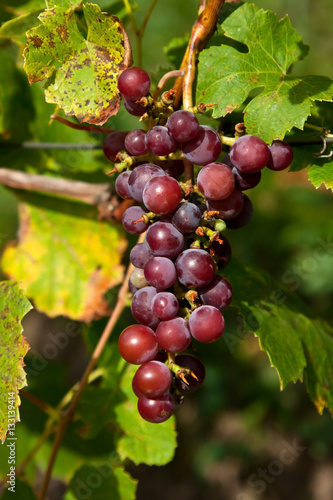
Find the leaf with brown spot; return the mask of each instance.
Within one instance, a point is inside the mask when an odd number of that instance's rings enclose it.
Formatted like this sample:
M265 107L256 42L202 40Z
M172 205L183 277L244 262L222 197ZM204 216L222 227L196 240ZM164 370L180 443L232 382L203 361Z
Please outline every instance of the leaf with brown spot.
M122 282L124 268L121 262L127 243L123 229L119 225L97 220L98 215L95 209L67 201L35 195L31 198L33 204L20 204L20 221L18 242L11 244L5 249L2 261L2 268L6 275L19 280L27 290L27 296L32 298L36 308L52 317L63 315L78 320L88 322L109 314L108 303L104 296L108 290Z
M32 307L19 287L16 283L9 281L0 282L0 392L1 396L0 401L0 439L3 444L9 428L20 420L19 411L20 400L18 391L23 387L27 385L26 380L26 375L24 371L24 357L30 347L22 335L22 330L21 320Z
M86 40L79 30L74 7L77 3L68 0L60 6L50 2L53 7L46 10L39 16L42 25L27 31L28 40L24 52L25 68L30 84L47 78L45 86L45 97L47 102L56 104L68 115L75 115L80 122L86 122L97 125L102 125L113 115L117 113L120 105L121 99L117 86L117 80L120 73L132 63L130 44L122 23L117 17L102 12L98 5L87 3L82 6L88 31Z

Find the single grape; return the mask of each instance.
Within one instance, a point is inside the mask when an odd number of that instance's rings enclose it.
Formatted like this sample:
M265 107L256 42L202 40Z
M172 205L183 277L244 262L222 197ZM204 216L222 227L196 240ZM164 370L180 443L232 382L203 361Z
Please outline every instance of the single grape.
M191 162L197 165L206 165L217 160L222 150L222 143L219 134L209 126L201 125L196 136L192 140L182 143L182 151L185 157Z
M156 294L152 301L152 311L160 320L165 321L171 319L177 315L179 308L179 304L177 299L174 294L169 292L164 291Z
M133 199L129 191L128 183L131 173L132 172L127 170L119 174L116 179L115 184L115 188L116 192L121 198L128 199Z
M236 167L232 167L232 172L235 178L235 183L236 187L237 187L243 191L246 190L251 189L257 186L259 183L261 179L261 171L259 171L252 173L246 173L240 172Z
M166 156L175 150L176 144L172 136L168 133L168 129L163 126L154 126L147 132L146 139L146 145L150 152L155 155L160 156Z
M132 364L141 364L151 360L155 357L158 351L158 345L154 331L146 325L131 325L123 330L119 337L118 344L119 351L122 357L128 362Z
M130 255L130 260L134 267L141 268L143 269L148 262L153 258L153 254L150 251L146 243L144 241L143 243L139 243L134 246L131 250Z
M143 397L144 396L139 390L136 385L134 378L133 376L132 383L132 389L135 395L139 398L139 397Z
M205 377L205 370L204 366L198 357L188 354L180 354L175 357L175 364L181 366L179 367L188 368L195 376L195 377L190 374L186 374L185 377L187 383L181 378L176 376L174 382L174 386L181 394L185 395L189 393L195 392L203 384Z
M244 204L242 209L240 213L235 217L231 219L226 221L227 227L229 229L238 229L246 225L251 219L253 215L253 207L252 203L248 197L244 193Z
M118 88L123 97L130 100L135 101L139 100L143 97L149 92L151 83L149 75L142 68L136 67L130 67L122 72L118 79Z
M220 200L227 198L233 192L235 185L235 179L233 173L227 165L217 162L213 162L203 167L199 172L197 179L197 184L200 191L207 199Z
M143 191L145 186L149 180L155 176L165 175L163 169L153 164L146 163L138 166L132 171L128 182L129 192L134 200L140 203L143 203Z
M146 133L144 130L138 129L134 129L128 133L125 139L125 145L126 149L130 154L135 156L144 155L148 152L148 147L147 149L145 139Z
M190 140L194 138L198 132L199 128L199 122L194 114L186 110L178 110L173 113L170 117L167 123L167 127L169 132L173 138L177 141L181 142L185 142Z
M132 115L135 116L141 116L147 112L148 111L148 107L143 106L139 103L137 103L128 99L124 99L124 106L127 112Z
M148 398L144 396L138 398L138 405L137 405L139 413L143 419L149 422L154 423L160 423L165 421L171 417L174 412L175 406L174 400L170 393L156 398Z
M113 162L117 161L116 157L119 152L125 149L125 139L128 133L124 131L114 131L109 134L106 137L103 144L103 152L105 156L109 161Z
M146 231L149 225L141 221L138 222L142 216L146 212L140 207L136 206L132 206L124 211L122 219L122 223L126 231L131 234L140 234Z
M199 297L203 305L210 305L215 307L220 310L222 310L229 306L232 300L233 295L233 291L229 281L221 276L215 276L213 280L209 284L204 287L197 289Z
M231 246L229 242L225 236L223 234L222 239L222 243L218 242L219 241L214 241L210 247L210 253L214 259L218 264L219 269L221 269L226 266L229 262L231 258L232 253Z
M267 165L268 168L275 171L280 171L288 168L292 161L293 157L293 151L290 145L283 141L277 140L273 141L272 145L268 146L270 152L270 156Z
M174 263L169 259L165 257L153 257L146 265L144 269L144 275L149 284L154 287L158 291L164 290L172 286L175 281L177 277L176 269Z
M182 196L182 192L179 183L173 178L166 175L154 177L147 182L143 191L143 202L149 211L160 215L164 215L172 212L177 207L181 200Z
M198 206L193 203L187 202L183 202L178 206L173 215L171 220L173 224L181 233L186 234L193 232L200 225L202 214Z
M262 139L253 135L244 135L235 141L230 150L230 160L235 167L242 172L247 173L252 173L263 169L267 164L269 160L270 154L268 147Z
M146 279L144 274L144 270L139 268L136 268L132 270L130 277L130 281L134 286L137 290L145 287L149 285L149 284Z
M218 309L209 305L203 305L194 310L191 314L189 320L189 324L191 335L200 342L207 343L215 341L223 335L225 328L225 324L224 317Z
M146 243L151 252L156 256L160 256L172 258L178 255L182 250L184 246L184 236L169 222L165 221L163 222L159 221L151 225L148 229L146 235Z
M192 339L188 324L183 318L179 317L175 317L169 320L160 322L156 330L156 338L158 343L161 348L168 352L175 353L184 351L190 344Z
M178 256L175 265L180 283L187 287L201 287L206 285L211 282L215 274L215 265L213 259L206 251L199 249L187 249Z
M143 288L138 290L134 295L131 304L131 310L132 314L137 321L152 328L156 327L159 323L159 319L155 316L152 310L152 299L157 293L156 288L149 286Z
M214 216L220 219L227 220L231 219L237 216L241 211L243 207L244 203L244 196L242 192L239 188L235 188L229 197L222 200L207 200L207 207L209 211L216 211L219 213Z
M133 378L133 382L137 390L146 397L155 398L166 394L169 390L172 380L172 375L170 369L163 363L159 361L153 360L141 365L136 372Z

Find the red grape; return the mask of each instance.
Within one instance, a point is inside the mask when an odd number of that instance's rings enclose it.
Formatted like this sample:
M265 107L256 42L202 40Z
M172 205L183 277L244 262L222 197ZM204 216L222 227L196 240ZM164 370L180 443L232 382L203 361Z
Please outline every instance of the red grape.
M202 216L201 212L198 206L193 203L187 202L182 202L178 207L174 213L172 217L172 223L181 233L185 234L193 232L200 224Z
M116 162L116 157L119 152L125 149L125 139L128 133L124 131L114 131L109 134L106 137L103 144L103 151L105 156L108 160L112 162Z
M157 293L156 288L148 286L138 290L134 295L131 304L131 310L132 314L137 321L152 328L156 327L159 322L159 320L154 314L152 310L152 299Z
M144 96L149 92L151 83L149 75L141 68L137 67L130 67L122 72L118 79L118 88L123 97L130 100L135 101L140 99Z
M176 149L176 144L172 136L168 133L168 129L163 126L155 126L147 132L146 139L146 145L150 152L155 155L160 156L166 156L172 152Z
M168 394L152 399L145 396L139 397L138 402L138 411L142 418L149 422L154 423L160 423L165 421L170 418L174 411L175 407L174 398L169 394Z
M229 197L222 200L207 200L207 206L209 211L216 211L220 212L214 217L226 220L231 219L235 217L240 213L243 207L244 203L244 195L239 188L235 188Z
M178 256L175 265L180 283L187 287L201 287L206 285L211 282L215 274L215 265L213 259L206 251L199 249L187 249Z
M130 174L132 172L127 170L119 174L115 182L115 188L117 195L125 199L133 199L129 191L128 183Z
M172 258L179 254L182 250L184 245L184 236L169 222L163 222L159 221L151 225L148 229L146 235L146 240L148 247L155 256L160 256Z
M146 131L139 129L134 129L128 133L125 139L125 145L126 149L130 154L135 156L144 155L148 152L148 147L147 149L145 141Z
M200 171L197 178L197 184L200 191L207 199L220 200L227 198L233 192L235 185L235 179L233 173L227 165L218 162L214 162L203 167Z
M203 305L194 310L190 315L189 322L190 331L193 337L197 340L204 343L209 343L215 341L223 335L225 327L224 317L218 309L209 305Z
M229 306L232 300L233 294L232 288L230 284L226 279L221 276L215 276L213 280L207 285L197 290L201 301L205 305L210 305L216 307L217 309L222 310Z
M267 164L269 160L270 154L268 147L262 139L253 135L244 135L235 141L230 150L230 160L235 167L242 172L247 173L252 173L263 169Z
M277 140L272 143L272 145L268 147L270 152L270 156L267 165L268 168L275 171L280 171L288 168L292 161L293 157L293 151L290 145L283 141Z
M152 259L153 255L152 254L148 248L146 243L144 241L143 243L139 243L135 245L132 249L130 253L130 260L133 265L134 266L140 268L144 268L148 261Z
M141 203L143 202L143 191L145 186L149 180L155 176L165 175L163 169L153 164L145 163L147 164L142 164L137 167L132 171L128 181L129 191L133 199Z
M146 279L151 286L155 287L157 291L160 291L168 288L172 286L176 279L177 275L174 263L169 259L165 257L153 257L146 265L144 269L144 274Z
M149 225L141 221L139 221L142 216L145 212L141 207L136 206L132 206L124 211L122 219L122 223L127 232L131 234L140 234L146 231Z
M169 320L160 322L156 330L156 338L158 343L161 348L168 352L175 353L184 351L190 345L191 341L191 335L188 324L183 318L179 317L175 317Z
M178 110L171 115L167 123L167 127L169 132L173 138L177 141L182 142L188 141L194 138L198 132L199 128L199 123L195 115L189 111L183 110Z
M133 383L136 388L141 394L150 398L155 398L163 395L168 392L172 381L172 375L170 369L160 361L152 360L141 365L136 372L133 379Z
M251 220L253 213L253 207L252 203L245 193L244 196L244 204L242 209L240 213L235 217L231 219L226 221L227 227L229 229L236 229L240 228L244 226Z
M173 178L166 175L162 176L154 177L147 182L143 191L143 202L149 211L161 215L167 214L173 211L178 205L182 197L182 192L179 183Z
M155 357L158 351L158 345L154 331L146 325L131 325L123 330L119 337L118 344L119 351L122 357L128 362L132 364L141 364L151 360Z
M155 315L161 320L165 321L171 319L177 315L179 308L179 304L177 299L174 294L169 292L164 291L156 294L152 301L152 310Z
M127 112L132 115L135 116L141 116L147 112L148 108L143 106L139 103L137 103L128 99L124 99L124 106Z
M192 140L182 143L182 151L185 157L191 162L198 165L206 165L217 160L222 150L222 143L219 134L215 130L208 126L201 125L197 134Z

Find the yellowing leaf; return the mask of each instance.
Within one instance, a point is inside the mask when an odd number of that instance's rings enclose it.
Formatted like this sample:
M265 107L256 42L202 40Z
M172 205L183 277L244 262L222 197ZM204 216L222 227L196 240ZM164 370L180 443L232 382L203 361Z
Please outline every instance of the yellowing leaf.
M43 200L44 197L35 197L42 205L20 204L20 218L19 241L15 244L7 247L3 255L2 268L7 275L21 281L27 290L27 295L33 299L36 308L52 317L63 315L87 322L110 313L104 294L112 287L120 283L123 277L122 255L127 245L123 230L119 226L96 220L96 214L90 213L92 220L83 216L81 205L51 198Z
M21 321L24 316L32 307L16 283L8 281L0 282L0 397L0 440L4 443L8 429L16 422L20 420L18 408L20 404L20 400L18 392L22 387L26 386L26 375L23 368L24 364L23 358L29 349L29 346L22 334L22 330Z
M79 120L94 124L101 125L107 121L109 117L117 113L120 105L120 96L117 86L118 75L131 63L131 52L127 36L121 21L117 17L101 12L100 6L88 3L83 5L83 10L87 27L87 39L84 38L79 29L74 8L68 8L68 1L62 5L58 5L44 11L39 17L42 25L27 31L28 41L24 52L25 62L25 68L30 84L48 78L45 87L46 102L57 104L68 115L75 115Z

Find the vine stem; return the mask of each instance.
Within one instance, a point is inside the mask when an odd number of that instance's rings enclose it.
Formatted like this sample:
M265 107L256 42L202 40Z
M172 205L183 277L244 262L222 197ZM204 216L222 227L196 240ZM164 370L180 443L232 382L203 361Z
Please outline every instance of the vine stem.
M129 264L123 283L119 291L118 296L117 303L101 336L97 344L79 384L78 388L72 399L59 424L54 441L52 450L39 495L39 500L44 500L56 458L67 428L73 418L79 400L87 384L90 374L94 368L122 312L125 307L127 298L128 282L130 274L134 267L132 264ZM144 235L141 235L137 243L144 241Z
M69 120L54 113L50 117L51 122L54 120L58 121L63 124L71 128L78 130L83 130L89 132L97 132L103 134L108 134L114 131L114 129L111 129L100 127L88 125L78 124L74 123Z
M196 70L196 59L198 54L205 46L212 35L216 26L217 21L225 0L210 0L205 6L193 26L190 38L180 69L184 71L184 78L180 77L176 80L174 89L176 93L175 100L175 107L180 105L182 95L183 93L183 108L191 110L193 107L192 89Z

